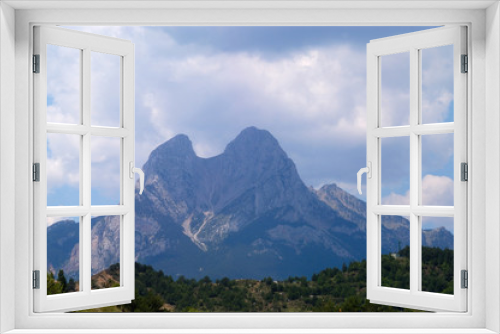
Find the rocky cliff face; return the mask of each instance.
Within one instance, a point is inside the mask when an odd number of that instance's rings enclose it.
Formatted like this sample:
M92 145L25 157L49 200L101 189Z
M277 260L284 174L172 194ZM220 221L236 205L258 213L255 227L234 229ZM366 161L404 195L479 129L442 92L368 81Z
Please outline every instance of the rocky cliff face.
M78 280L79 265L79 224L73 220L64 220L52 225L48 229L47 247L48 259L48 270L57 275L58 269L63 269L66 276L74 278ZM119 262L120 240L120 220L119 216L105 216L92 218L91 247L91 265L93 274L103 270L111 265Z
M341 217L356 224L361 231L366 231L366 202L363 201L341 189L335 184L328 184L317 190L311 189L317 194L318 198L327 204L333 209L338 212ZM409 244L409 219L399 216L382 216L382 249L383 253L396 252L399 248ZM453 235L443 227L442 228L422 230L422 245L428 247L435 247L453 249Z
M327 204L343 218L357 225L360 230L365 231L366 229L366 203L340 188L335 184L329 184L324 186L319 189L320 190L310 189L316 194L319 199Z
M327 185L318 190L310 189L301 181L294 164L269 132L251 127L244 130L229 144L221 155L207 159L196 156L189 138L184 135L178 135L155 149L144 166L146 177L145 190L142 196L136 195L136 261L152 265L168 274L192 277L204 277L261 278L268 275L281 280L291 275L307 276L326 267L339 266L344 262L366 258L366 204L335 185ZM115 237L118 217L96 218L92 230L93 272L104 269L107 262L115 260L119 244ZM408 221L401 217L387 217L383 222L383 252L394 251L395 245L408 245ZM440 238L429 237L423 239L438 243Z

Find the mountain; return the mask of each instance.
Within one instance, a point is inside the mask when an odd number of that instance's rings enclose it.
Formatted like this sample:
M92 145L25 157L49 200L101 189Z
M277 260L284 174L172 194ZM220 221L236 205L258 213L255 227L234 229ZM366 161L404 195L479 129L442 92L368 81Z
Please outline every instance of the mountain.
M439 227L435 229L428 229L422 231L422 242L424 246L433 247L439 247L443 249L447 248L449 249L453 249L454 242L453 235L447 230L443 227Z
M366 258L366 204L335 185L327 185L318 190L307 187L299 177L295 165L268 131L251 127L244 130L228 145L222 154L209 158L197 157L188 136L178 135L156 148L151 154L143 169L146 177L143 196L136 195L136 260L172 275L199 278L207 275L213 278L227 276L233 278L261 278L269 275L276 279L283 279L289 276L309 276L327 267L339 267L342 263ZM92 231L93 273L108 267L115 260L119 245L117 236L118 217L94 218ZM396 216L384 216L382 253L394 252L409 243L409 224L406 219ZM447 236L429 230L429 236L423 239L438 245Z
M58 269L63 269L68 278L72 277L78 281L79 263L79 224L73 220L62 220L48 227L47 232L47 246L48 270L57 275ZM92 274L96 273L119 261L120 233L119 229L120 223L119 216L104 216L91 219L91 240L92 250L91 254Z
M78 274L79 266L78 262L79 256L79 250L77 246L79 241L79 224L72 220L63 220L51 225L47 227L47 262L48 270L57 276L57 271L62 268L63 268L67 276L75 278Z
M328 204L331 208L339 213L341 217L352 222L357 225L360 230L366 231L366 202L363 201L343 190L334 184L323 185L319 190L310 189L316 192L319 199ZM382 216L382 251L384 254L397 252L401 248L409 244L409 222L406 218L399 216ZM433 229L422 230L422 245L426 247L438 247L442 249L453 249L454 242L452 234L443 227Z

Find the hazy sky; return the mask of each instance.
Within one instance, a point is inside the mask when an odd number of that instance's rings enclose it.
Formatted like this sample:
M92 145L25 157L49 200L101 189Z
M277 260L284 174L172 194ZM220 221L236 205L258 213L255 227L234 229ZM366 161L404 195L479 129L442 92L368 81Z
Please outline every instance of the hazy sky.
M136 102L136 165L143 166L153 148L182 132L190 137L198 156L209 157L222 153L226 145L249 125L270 131L295 163L299 173L306 184L316 187L333 182L356 196L356 172L366 164L366 47L369 40L426 29L422 27L79 27L78 30L130 40L135 44ZM445 57L452 47L443 47L436 50L423 50L423 92L424 122L453 121L453 82L447 74L451 68L451 59ZM453 205L452 139L451 135L438 135L423 139L423 176L424 200L434 204ZM78 199L78 164L75 160L75 141L57 135L49 140L49 187L49 204L67 204ZM59 73L49 80L48 112L54 121L71 122L71 106L78 88L78 75L78 59L70 49L55 47L48 53L54 62L52 67ZM403 54L382 59L382 101L383 121L388 125L408 124L409 75L408 59ZM92 57L92 103L94 124L115 125L118 103L118 65L113 56L101 56L97 54ZM382 175L384 203L402 204L407 201L409 166L408 138L383 139L382 148L383 167L387 172ZM93 172L93 204L113 204L117 202L118 191L116 173ZM97 171L107 169L118 170L119 146L100 138L94 143L93 168ZM73 154L61 155L71 147Z

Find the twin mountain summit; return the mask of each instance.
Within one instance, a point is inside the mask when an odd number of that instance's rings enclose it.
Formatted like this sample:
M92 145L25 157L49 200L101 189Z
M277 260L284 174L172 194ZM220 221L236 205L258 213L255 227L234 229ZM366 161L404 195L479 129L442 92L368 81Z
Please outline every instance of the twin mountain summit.
M276 139L267 131L251 127L245 129L227 146L222 154L209 158L200 158L194 152L191 141L186 135L178 135L153 150L143 168L146 176L144 193L136 196L135 241L136 261L153 267L175 277L182 275L189 278L248 278L261 279L265 277L282 280L290 276L309 276L328 267L338 267L353 260L358 261L366 258L366 203L333 184L325 185L318 190L305 185L299 176L294 163L283 150ZM78 224L69 219L52 225L48 229L48 268L54 272L62 268L68 276L77 276L79 265ZM92 221L92 273L96 273L119 261L119 216L96 217ZM409 244L409 221L401 216L384 216L382 223L382 253L392 253ZM443 228L423 231L422 241L424 246L453 249L453 235Z

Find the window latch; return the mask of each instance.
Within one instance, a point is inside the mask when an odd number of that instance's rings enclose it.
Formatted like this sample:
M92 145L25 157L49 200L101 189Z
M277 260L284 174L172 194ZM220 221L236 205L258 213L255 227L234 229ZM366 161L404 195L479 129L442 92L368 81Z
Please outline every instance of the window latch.
M360 169L357 174L357 188L360 195L362 194L361 185L361 180L362 174L366 173L368 179L371 179L372 174L371 171L371 162L367 162L367 167L363 168Z
M140 189L139 194L143 195L142 194L144 189L144 181L145 175L143 171L139 168L134 167L134 163L132 160L129 164L129 176L132 180L134 178L135 174L135 173L139 174Z

